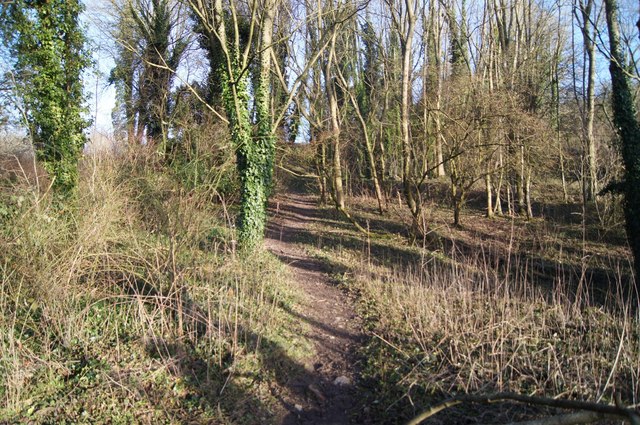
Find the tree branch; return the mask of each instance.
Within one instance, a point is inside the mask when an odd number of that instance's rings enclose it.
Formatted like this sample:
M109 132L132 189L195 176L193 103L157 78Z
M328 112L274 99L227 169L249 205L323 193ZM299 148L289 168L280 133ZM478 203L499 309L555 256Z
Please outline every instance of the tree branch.
M623 406L618 406L573 400L556 399L544 397L528 396L514 393L502 392L490 395L464 395L452 398L441 403L427 410L408 422L407 425L417 425L432 416L445 409L464 403L474 403L487 404L502 401L513 401L533 405L553 407L564 409L571 409L585 411L628 420L634 425L640 425L640 416L636 410L626 408Z

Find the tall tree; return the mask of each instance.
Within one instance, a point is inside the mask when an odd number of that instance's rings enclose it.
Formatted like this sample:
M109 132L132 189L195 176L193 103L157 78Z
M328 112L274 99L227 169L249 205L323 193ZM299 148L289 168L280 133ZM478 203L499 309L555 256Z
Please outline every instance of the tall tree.
M343 179L341 155L341 144L339 108L335 71L336 51L336 44L338 37L338 32L333 32L329 48L327 49L323 64L324 86L327 99L328 109L328 114L330 122L328 132L332 150L332 168L331 183L333 198L337 209L343 213L345 210L345 198L343 186ZM337 7L331 7L330 11L333 15L329 15L335 20L337 11ZM328 22L326 26L333 25L333 22Z
M625 198L625 213L627 237L635 260L636 287L639 287L640 265L640 125L637 120L633 96L628 79L625 67L626 61L621 48L618 18L618 5L616 0L604 0L605 12L609 36L610 56L609 68L612 82L612 103L614 114L613 119L620 138L620 149L625 169L624 176L623 190Z
M138 100L137 85L136 81L143 66L135 47L139 44L139 38L133 16L130 0L126 0L123 4L114 1L113 5L116 10L116 24L112 36L115 41L115 65L110 74L109 83L114 85L116 90L116 105L112 113L112 117L116 134L125 136L129 144L133 144L136 139L136 121Z
M402 151L402 178L405 200L413 218L413 229L414 233L420 229L420 218L422 211L422 202L420 190L420 176L416 176L414 168L414 157L412 145L411 126L411 112L412 100L411 96L413 61L413 40L416 27L418 4L415 0L405 0L398 2L388 1L387 4L396 30L398 34L401 54L400 97L400 128Z
M18 90L24 104L26 121L38 157L53 179L53 188L64 197L72 195L76 189L78 176L78 160L85 142L84 130L89 124L84 117L82 73L91 61L85 47L85 36L79 24L79 15L84 8L80 0L16 0L11 2L3 2L0 6L2 38L8 46L15 61L13 67L19 85Z
M443 23L440 17L440 2L431 1L428 10L424 7L423 14L423 35L425 47L423 70L423 82L424 122L425 132L433 132L435 175L440 177L445 175L445 167L443 153L442 119L441 114L442 84L442 47L441 38Z
M209 72L218 74L231 137L236 149L237 167L241 183L241 207L238 219L239 229L239 243L244 252L250 252L257 248L263 237L266 221L266 205L271 187L275 150L274 121L270 106L271 92L271 75L274 15L278 0L251 1L246 10L240 2L230 1L226 10L221 0L191 0L189 5L203 33L215 38L222 56L221 66ZM255 68L255 80L253 104L254 114L250 110L249 71L252 64ZM254 33L259 33L259 40L252 40ZM244 32L243 24L249 26L248 32ZM212 62L210 66L217 66L218 62ZM255 64L250 60L257 57Z
M366 22L363 28L361 39L364 49L364 60L362 65L356 64L357 72L354 72L352 77L354 88L349 87L349 79L341 69L337 66L337 75L342 93L348 97L362 134L368 174L371 179L378 204L378 210L381 215L384 211L384 198L382 193L374 151L375 147L371 137L372 133L369 124L372 120L374 109L374 102L380 74L377 56L379 48L374 30L370 22Z
M242 238L245 244L252 248L262 240L266 221L266 206L272 187L272 183L275 154L275 135L274 121L271 108L272 83L271 75L273 50L273 39L274 19L278 0L261 0L255 5L261 12L261 18L259 22L260 37L258 43L258 56L257 83L255 87L255 101L254 99L256 135L253 143L245 146L240 146L238 150L238 159L247 165L245 169L240 169L243 182L243 213L241 217L242 230Z
M592 16L594 9L594 0L574 0L578 3L574 5L574 13L578 25L581 31L583 39L584 52L586 56L585 70L586 78L586 91L582 96L582 101L580 106L582 123L582 134L584 154L586 169L583 173L583 197L585 201L594 201L597 191L597 168L596 147L594 133L595 103L595 70L596 66L595 49L595 28L597 19Z
M170 149L168 136L173 106L171 92L176 72L190 43L190 38L182 26L185 17L182 4L176 0L111 0L116 13L116 24L113 36L116 44L115 65L111 72L110 81L116 88L116 108L113 113L114 121L126 130L128 141L141 143L146 138L147 144L155 144L159 154L164 155Z
M142 122L146 131L147 142L157 144L159 153L164 154L168 148L168 129L170 102L170 93L175 72L189 43L188 37L184 34L174 34L181 18L180 3L173 0L134 0L131 5L131 13L141 39L141 59L143 63L143 69L140 75L139 86L139 118Z
M211 105L220 105L222 102L222 80L220 77L220 71L226 66L225 61L225 50L220 43L220 39L216 34L216 30L210 23L211 18L209 10L213 10L213 1L209 0L205 1L193 1L189 3L195 22L194 30L198 37L198 42L200 46L206 53L209 64L209 71L206 85L207 91L205 100Z

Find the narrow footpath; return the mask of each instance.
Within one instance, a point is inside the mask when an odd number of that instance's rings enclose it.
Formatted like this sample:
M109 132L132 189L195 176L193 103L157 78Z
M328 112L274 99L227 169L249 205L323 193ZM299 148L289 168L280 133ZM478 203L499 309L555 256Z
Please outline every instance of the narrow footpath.
M315 353L304 366L305 373L292 377L287 386L293 389L283 400L289 413L282 419L281 424L321 424L332 425L369 422L363 415L363 410L358 392L358 363L357 350L364 340L352 303L346 295L331 282L326 265L306 253L302 243L311 243L314 237L309 230L309 226L313 221L322 220L314 197L305 194L288 193L275 198L270 205L270 219L265 246L291 268L293 279L306 299L296 315L307 324L308 332L306 336L315 342Z

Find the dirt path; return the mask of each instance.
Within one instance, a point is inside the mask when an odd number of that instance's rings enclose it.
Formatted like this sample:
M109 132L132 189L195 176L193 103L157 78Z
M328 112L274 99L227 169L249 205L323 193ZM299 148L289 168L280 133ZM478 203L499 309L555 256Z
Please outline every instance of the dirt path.
M282 398L288 412L282 420L281 424L349 424L355 420L359 423L367 422L363 417L357 388L358 372L358 362L356 351L364 340L353 308L347 296L330 281L326 267L322 262L307 255L299 242L306 240L309 244L313 236L309 231L308 225L315 220L321 220L314 198L308 195L289 193L284 197L280 196L273 201L270 210L271 216L266 243L267 248L291 268L296 283L307 300L296 314L303 321L307 323L309 331L307 337L315 341L316 354L305 364L305 373L291 378L287 385L290 390Z

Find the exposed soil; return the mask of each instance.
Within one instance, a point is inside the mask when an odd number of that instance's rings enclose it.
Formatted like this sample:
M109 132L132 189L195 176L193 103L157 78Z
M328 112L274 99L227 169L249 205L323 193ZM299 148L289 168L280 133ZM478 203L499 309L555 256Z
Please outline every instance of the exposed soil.
M346 424L354 422L363 423L370 422L364 416L358 389L358 349L365 339L351 301L346 294L333 284L322 261L310 257L296 241L309 232L308 225L319 218L315 199L309 195L290 192L273 200L270 209L271 218L265 244L269 250L292 269L293 281L304 295L305 301L294 315L307 324L307 337L315 342L315 352L304 365L304 372L290 377L285 388L279 396L287 410L282 416L280 424Z

